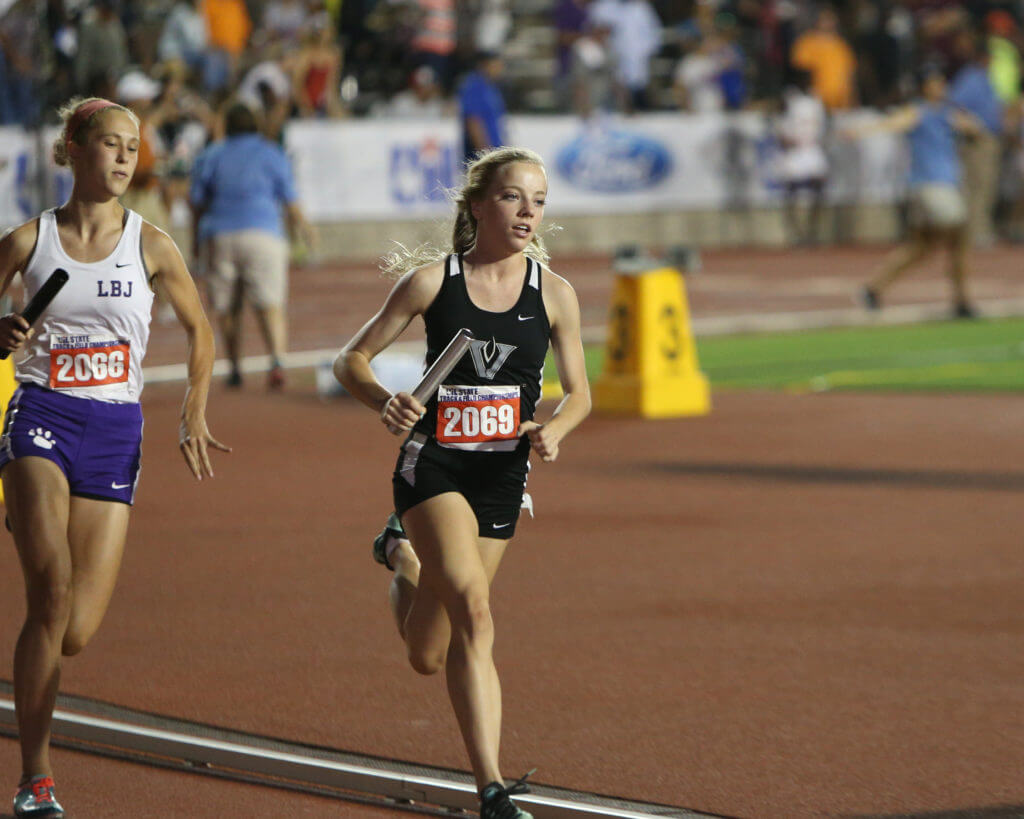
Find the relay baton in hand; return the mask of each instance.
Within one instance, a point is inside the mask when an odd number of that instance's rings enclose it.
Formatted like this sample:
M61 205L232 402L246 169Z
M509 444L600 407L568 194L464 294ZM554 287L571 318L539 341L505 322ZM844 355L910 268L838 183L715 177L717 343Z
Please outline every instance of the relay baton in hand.
M441 383L448 375L458 362L469 347L473 337L470 330L462 328L455 335L431 365L411 393L418 402L425 404L436 391ZM397 435L401 430L389 424L388 429Z
M21 314L24 319L31 327L49 305L57 294L68 281L70 275L62 268L56 268L30 300ZM11 354L9 350L0 350L0 360L5 359Z

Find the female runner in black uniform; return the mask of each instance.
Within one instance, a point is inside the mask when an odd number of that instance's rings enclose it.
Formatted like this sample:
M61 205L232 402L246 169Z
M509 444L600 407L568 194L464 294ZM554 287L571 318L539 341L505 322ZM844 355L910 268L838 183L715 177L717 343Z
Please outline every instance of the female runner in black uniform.
M542 161L533 151L500 147L482 154L468 167L466 183L458 195L451 256L426 249L393 257L388 271L403 274L380 311L349 342L335 361L335 374L351 394L378 411L384 424L409 434L401 448L393 480L396 511L416 550L404 539L389 558L397 573L391 589L391 604L413 668L426 675L445 667L449 694L481 794L481 817L528 817L508 797L524 790L523 782L506 789L498 765L501 712L500 686L492 658L493 632L488 589L516 524L523 499L530 448L545 461L556 460L561 440L587 416L591 406L580 333L579 305L571 285L542 266L548 257L538 234L548 184ZM428 345L427 364L432 362L459 328L468 327L477 339L425 407L405 391L393 395L373 376L369 362L399 336L417 314L424 317ZM565 398L544 424L533 420L549 340L553 347Z

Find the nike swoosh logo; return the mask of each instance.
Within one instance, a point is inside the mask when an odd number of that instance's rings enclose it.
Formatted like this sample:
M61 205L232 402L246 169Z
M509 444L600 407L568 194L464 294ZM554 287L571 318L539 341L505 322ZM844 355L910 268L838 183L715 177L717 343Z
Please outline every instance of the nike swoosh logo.
M526 316L518 315L517 317L519 321L524 321L529 320L534 318L534 316Z
M492 528L497 529L504 528L512 524L509 521L508 523L502 524L493 524L492 522Z
M131 266L131 263L117 263L116 262L115 267L120 268Z
M129 487L132 484L128 483L122 484L112 483L111 486L112 489L121 489Z

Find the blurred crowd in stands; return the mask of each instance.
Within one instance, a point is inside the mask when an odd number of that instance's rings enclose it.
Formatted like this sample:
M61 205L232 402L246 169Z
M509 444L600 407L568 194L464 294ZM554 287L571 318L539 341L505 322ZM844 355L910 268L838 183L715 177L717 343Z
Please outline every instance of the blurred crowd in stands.
M913 99L922 67L939 65L950 80L951 97L984 121L997 144L985 146L986 163L1020 141L1022 27L1024 3L971 0L605 0L268 0L0 0L0 123L32 127L50 122L56 105L76 94L106 96L135 106L153 139L152 167L172 187L184 187L191 157L217 132L216 110L227 98L240 97L262 110L266 134L276 140L290 118L363 116L440 117L456 115L459 87L482 54L500 61L496 73L507 108L513 112L692 111L759 109L776 115L784 110L789 89L801 87L826 113L864 106L884 108ZM992 172L984 184L997 186L1000 174ZM140 184L149 184L143 162Z

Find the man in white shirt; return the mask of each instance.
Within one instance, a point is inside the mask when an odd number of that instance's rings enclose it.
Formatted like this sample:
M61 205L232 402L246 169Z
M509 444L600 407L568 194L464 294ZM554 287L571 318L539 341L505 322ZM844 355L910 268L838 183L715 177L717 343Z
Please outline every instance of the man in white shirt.
M596 0L588 9L588 21L591 26L611 29L611 48L616 58L617 80L624 92L626 111L643 110L649 107L647 93L650 76L650 59L660 49L662 37L662 27L660 19L648 0Z

